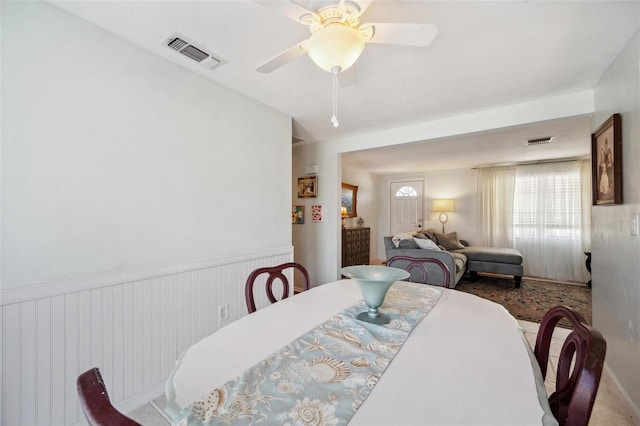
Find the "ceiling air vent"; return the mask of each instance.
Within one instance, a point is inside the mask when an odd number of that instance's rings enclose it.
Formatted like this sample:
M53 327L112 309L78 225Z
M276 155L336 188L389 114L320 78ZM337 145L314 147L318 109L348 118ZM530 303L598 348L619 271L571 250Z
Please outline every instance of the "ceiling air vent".
M226 62L224 59L215 56L207 52L202 48L196 46L187 38L178 34L175 34L167 39L164 44L171 49L178 52L205 67L209 69L214 69Z
M554 137L545 137L541 138L531 139L527 140L527 146L531 146L545 144L550 143L553 138Z

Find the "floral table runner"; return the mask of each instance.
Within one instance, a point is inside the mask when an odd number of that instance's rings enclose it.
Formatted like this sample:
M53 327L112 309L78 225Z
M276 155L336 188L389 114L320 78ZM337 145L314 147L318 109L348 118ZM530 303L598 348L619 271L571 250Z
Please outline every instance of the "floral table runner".
M382 326L359 321L355 317L367 307L362 300L314 328L233 379L209 393L180 412L173 425L206 425L249 424L254 423L292 425L346 425L374 387L415 326L426 316L442 295L442 289L398 281L390 289L380 310L392 319L389 324Z

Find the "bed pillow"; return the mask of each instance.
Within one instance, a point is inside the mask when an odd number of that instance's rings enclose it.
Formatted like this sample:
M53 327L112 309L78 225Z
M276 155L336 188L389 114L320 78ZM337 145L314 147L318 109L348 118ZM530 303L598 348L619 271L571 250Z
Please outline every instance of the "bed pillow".
M416 238L414 237L413 241L420 249L424 249L440 251L440 249L434 242L429 239L422 239Z
M459 249L464 247L458 240L456 232L446 233L437 233L436 231L435 236L436 236L438 245L442 246L447 250L454 250Z

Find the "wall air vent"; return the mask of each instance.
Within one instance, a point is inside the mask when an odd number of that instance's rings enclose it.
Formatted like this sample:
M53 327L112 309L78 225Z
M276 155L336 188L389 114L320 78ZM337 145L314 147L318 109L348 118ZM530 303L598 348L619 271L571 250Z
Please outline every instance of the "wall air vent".
M209 53L204 49L195 45L187 38L176 33L167 39L164 43L164 45L198 63L206 68L207 68L212 70L227 62L218 56L215 56Z
M553 138L554 137L545 137L541 138L531 139L527 140L527 146L531 146L545 144L550 143Z

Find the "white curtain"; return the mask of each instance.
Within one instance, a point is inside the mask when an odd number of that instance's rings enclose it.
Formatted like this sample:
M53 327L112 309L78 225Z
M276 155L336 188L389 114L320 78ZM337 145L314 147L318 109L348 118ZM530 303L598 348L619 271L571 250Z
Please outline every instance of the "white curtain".
M482 246L503 247L513 247L513 200L515 184L516 167L502 167L480 168L477 172L477 222L479 226L478 236Z
M582 242L582 247L584 252L591 251L591 218L592 196L592 182L591 178L592 168L590 160L579 160L578 165L580 174L581 186L581 201L582 223L582 230L581 234ZM588 273L585 265L583 272L584 277L586 278Z
M589 238L589 228L590 210L583 207L590 198L590 190L585 191L589 186L590 177L588 163L574 161L518 166L516 172L513 214L513 247L519 250L524 258L524 274L532 276L564 281L586 281L585 259L584 250Z

